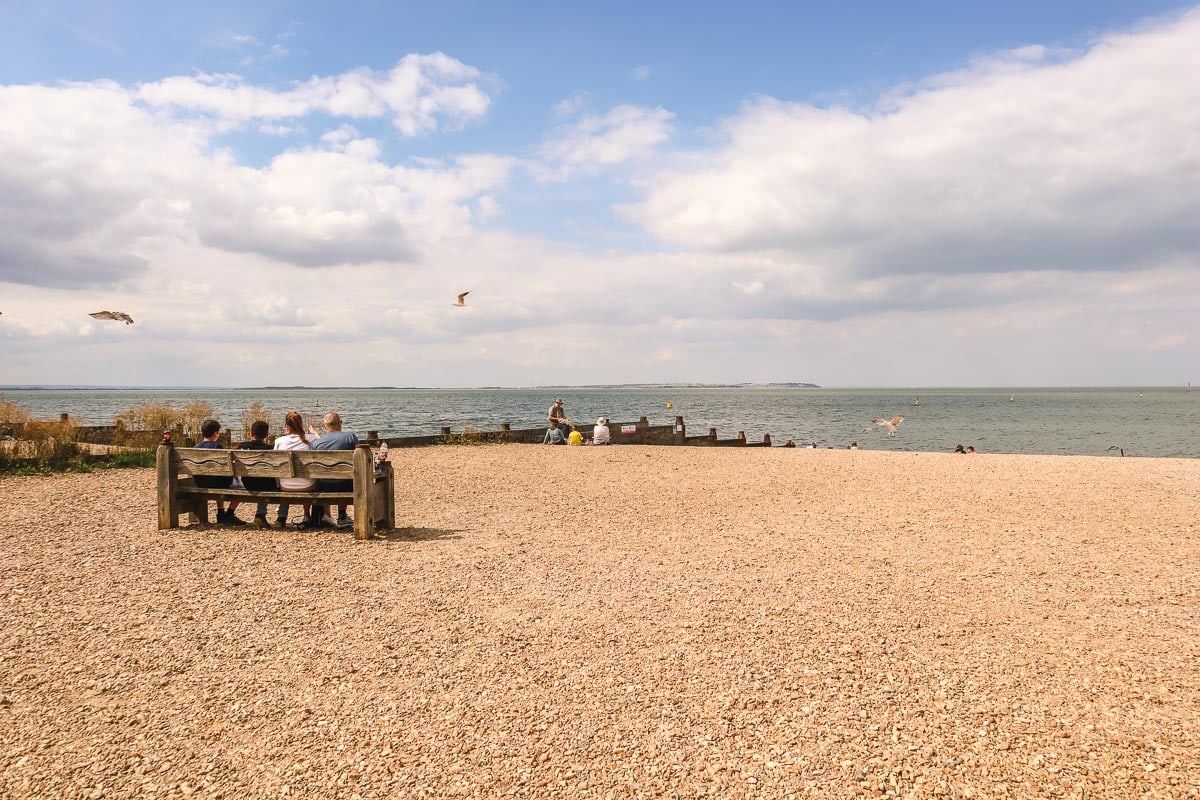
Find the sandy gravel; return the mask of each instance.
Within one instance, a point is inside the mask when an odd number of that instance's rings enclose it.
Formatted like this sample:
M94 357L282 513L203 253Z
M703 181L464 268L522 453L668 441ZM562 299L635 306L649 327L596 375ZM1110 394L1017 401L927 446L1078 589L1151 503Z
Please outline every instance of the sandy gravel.
M350 534L199 527L157 532L150 469L0 481L0 798L196 797L1053 797L1200 797L1200 461L667 447L558 448L511 445L397 450L399 530L380 541L356 542Z

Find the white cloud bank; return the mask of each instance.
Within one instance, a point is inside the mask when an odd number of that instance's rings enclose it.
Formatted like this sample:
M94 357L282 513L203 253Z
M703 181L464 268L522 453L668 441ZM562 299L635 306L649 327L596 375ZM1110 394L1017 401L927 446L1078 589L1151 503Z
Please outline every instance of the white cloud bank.
M822 108L765 97L754 101L722 126L723 144L688 161L686 167L650 177L645 199L626 208L626 215L669 243L716 252L774 251L838 277L1005 271L1127 269L1158 265L1176 257L1194 258L1200 245L1200 80L1200 11L1132 33L1103 37L1085 52L1064 54L1033 46L979 60L964 70L933 78L866 109Z
M441 54L405 57L386 77L360 72L318 79L283 93L245 85L239 80L173 79L130 89L108 81L85 84L0 87L0 281L47 286L101 286L138 278L148 268L144 254L148 240L171 235L189 237L227 251L254 253L297 266L416 261L422 248L468 229L474 199L495 189L506 178L512 159L485 155L464 155L448 163L393 165L382 160L378 143L345 126L325 137L321 146L285 150L261 168L239 165L230 154L211 145L214 131L251 120L293 118L319 111L356 118L388 114L401 131L412 134L454 124L485 112L488 99L473 85L460 83L479 72Z

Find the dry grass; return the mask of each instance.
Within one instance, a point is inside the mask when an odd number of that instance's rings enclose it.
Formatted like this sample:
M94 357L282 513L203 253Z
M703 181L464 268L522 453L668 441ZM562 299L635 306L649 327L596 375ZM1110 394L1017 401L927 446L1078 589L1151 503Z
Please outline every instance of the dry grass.
M213 416L213 409L211 404L203 402L194 402L178 407L167 404L149 404L133 407L117 416L114 423L130 432L163 432L170 431L176 439L199 439L202 423Z

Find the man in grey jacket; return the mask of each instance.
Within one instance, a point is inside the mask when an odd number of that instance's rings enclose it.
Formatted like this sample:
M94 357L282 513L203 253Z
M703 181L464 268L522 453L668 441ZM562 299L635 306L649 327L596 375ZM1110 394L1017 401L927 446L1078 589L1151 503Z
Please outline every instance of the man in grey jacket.
M311 442L311 449L316 450L354 450L360 442L354 433L342 430L342 420L336 412L331 411L325 414L323 421L325 432ZM314 504L309 524L314 527L322 525L333 526L340 528L348 528L353 526L353 522L346 512L347 504L337 504L338 516L336 521L326 513L325 505ZM329 480L323 479L318 481L318 488L327 491L351 491L353 487L353 480ZM310 427L310 433L316 436L316 431Z

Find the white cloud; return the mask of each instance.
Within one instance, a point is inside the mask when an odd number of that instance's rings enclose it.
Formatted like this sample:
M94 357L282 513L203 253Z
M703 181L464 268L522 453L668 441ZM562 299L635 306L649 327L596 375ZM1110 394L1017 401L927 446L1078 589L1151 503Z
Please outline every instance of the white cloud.
M572 116L580 112L588 100L588 94L581 92L575 92L570 96L557 103L552 110L554 117L561 119Z
M631 79L635 81L643 81L648 79L651 74L651 67L644 65L639 65L632 70L630 74Z
M746 295L754 295L761 294L766 286L761 281L755 280L746 282L738 281L732 281L732 286Z
M715 151L695 154L688 167L647 177L644 201L623 209L626 216L668 242L713 251L779 251L820 268L828 277L1060 269L1129 269L1155 265L1177 253L1200 254L1200 81L1200 10L1135 33L1103 37L1084 53L1065 54L1031 47L979 60L965 70L923 81L913 89L866 109L824 108L766 98L755 100L723 125L724 141Z
M1178 333L1168 333L1155 338L1148 346L1149 350L1156 351L1171 349L1176 348L1186 343L1188 339L1188 336Z
M135 98L151 107L207 115L227 126L255 119L277 120L300 117L316 112L351 118L389 117L397 130L407 136L456 128L485 114L491 100L479 84L484 78L478 70L440 53L406 55L388 73L362 68L335 76L315 77L283 91L247 83L240 75L203 73L190 77L176 76L139 86Z
M589 172L649 155L657 146L667 141L670 135L673 114L665 109L623 105L611 110L603 116L588 116L556 128L540 149L542 156L551 167L545 178L563 179L577 172Z

